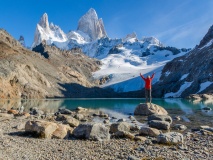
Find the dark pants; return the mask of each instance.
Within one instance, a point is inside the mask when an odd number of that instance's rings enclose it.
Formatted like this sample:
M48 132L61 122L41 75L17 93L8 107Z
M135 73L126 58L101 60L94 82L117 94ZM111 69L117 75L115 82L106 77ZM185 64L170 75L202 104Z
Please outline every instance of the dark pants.
M151 89L145 89L145 91L146 103L150 102L151 103L152 98L151 93Z

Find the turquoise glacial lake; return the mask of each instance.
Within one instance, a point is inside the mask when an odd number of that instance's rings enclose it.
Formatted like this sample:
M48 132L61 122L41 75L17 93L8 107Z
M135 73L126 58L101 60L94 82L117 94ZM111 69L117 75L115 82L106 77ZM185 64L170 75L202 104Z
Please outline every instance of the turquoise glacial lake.
M79 106L86 108L97 109L102 110L112 116L119 118L126 118L134 113L135 108L139 103L143 103L146 101L143 99L38 99L24 100L18 99L20 100L11 99L13 100L0 100L0 108L10 109L11 107L18 108L21 106L24 106L26 111L33 107L37 107L52 113L56 112L60 108L66 108L72 110ZM179 116L187 123L189 122L194 125L208 125L213 126L213 105L213 101L194 101L182 99L153 99L152 103L158 104L166 109L171 116ZM212 110L210 111L205 111L201 109L205 107L210 107Z

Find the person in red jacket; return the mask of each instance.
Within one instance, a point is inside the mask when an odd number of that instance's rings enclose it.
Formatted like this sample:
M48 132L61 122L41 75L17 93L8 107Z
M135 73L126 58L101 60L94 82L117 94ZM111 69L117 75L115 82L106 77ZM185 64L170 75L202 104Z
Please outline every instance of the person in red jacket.
M145 84L145 91L146 103L148 103L148 98L150 103L151 103L152 98L151 94L152 84L152 80L154 77L155 73L153 73L151 77L149 76L146 78L140 73L141 78L144 80Z

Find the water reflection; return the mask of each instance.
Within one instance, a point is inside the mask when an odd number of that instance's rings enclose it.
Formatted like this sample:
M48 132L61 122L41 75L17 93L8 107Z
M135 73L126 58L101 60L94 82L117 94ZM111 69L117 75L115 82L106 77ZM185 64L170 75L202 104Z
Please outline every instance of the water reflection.
M22 106L24 106L26 111L27 111L32 107L37 107L45 111L50 112L54 112L58 110L58 108L63 108L74 109L79 106L85 107L86 108L99 109L103 109L112 110L116 112L128 115L129 114L133 114L135 107L140 103L142 103L146 100L142 99L42 99L36 99L26 100L16 99L13 99L9 100L0 100L0 108L10 109L11 107L18 108ZM209 107L213 109L213 101L207 100L209 101L200 101L198 102L181 99L154 99L153 102L154 103L164 107L169 113L173 113L178 115L182 114L183 115L191 115L196 113L199 112L207 116L211 116L213 115L213 111L205 112L207 111L200 110L204 107Z

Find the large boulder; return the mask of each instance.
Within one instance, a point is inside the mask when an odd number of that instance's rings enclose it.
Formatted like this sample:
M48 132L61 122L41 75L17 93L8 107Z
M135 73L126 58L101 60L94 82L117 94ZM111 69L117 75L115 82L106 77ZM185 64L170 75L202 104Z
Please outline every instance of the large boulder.
M158 135L157 139L158 143L169 144L174 144L183 143L183 135L181 133L175 132L168 132L170 133L166 133Z
M149 121L149 126L155 128L162 130L169 130L170 128L170 123L166 121L152 120L153 121Z
M157 129L149 127L141 127L139 131L139 135L141 135L153 137L156 137L162 132Z
M58 124L58 128L53 132L52 137L52 138L63 139L68 137L73 130L74 129L67 125L59 124Z
M162 115L155 114L148 116L148 121L154 120L165 121L169 122L171 125L172 121L172 118L171 117L167 115Z
M74 129L73 134L76 138L85 139L93 140L98 141L102 141L109 140L110 138L109 129L102 124L100 123L84 123L86 124L81 124L77 127Z
M157 105L152 103L140 103L136 108L134 112L135 115L144 115L146 116L154 114L162 115L166 115L168 114L166 110L160 106Z
M130 125L126 122L120 122L116 123L113 123L110 127L110 131L111 133L115 133L119 131L124 131L129 132L130 130Z
M25 131L27 132L31 132L35 133L41 138L51 138L54 131L57 131L55 130L59 127L58 126L56 123L44 121L38 120L36 121L27 121L25 127Z

